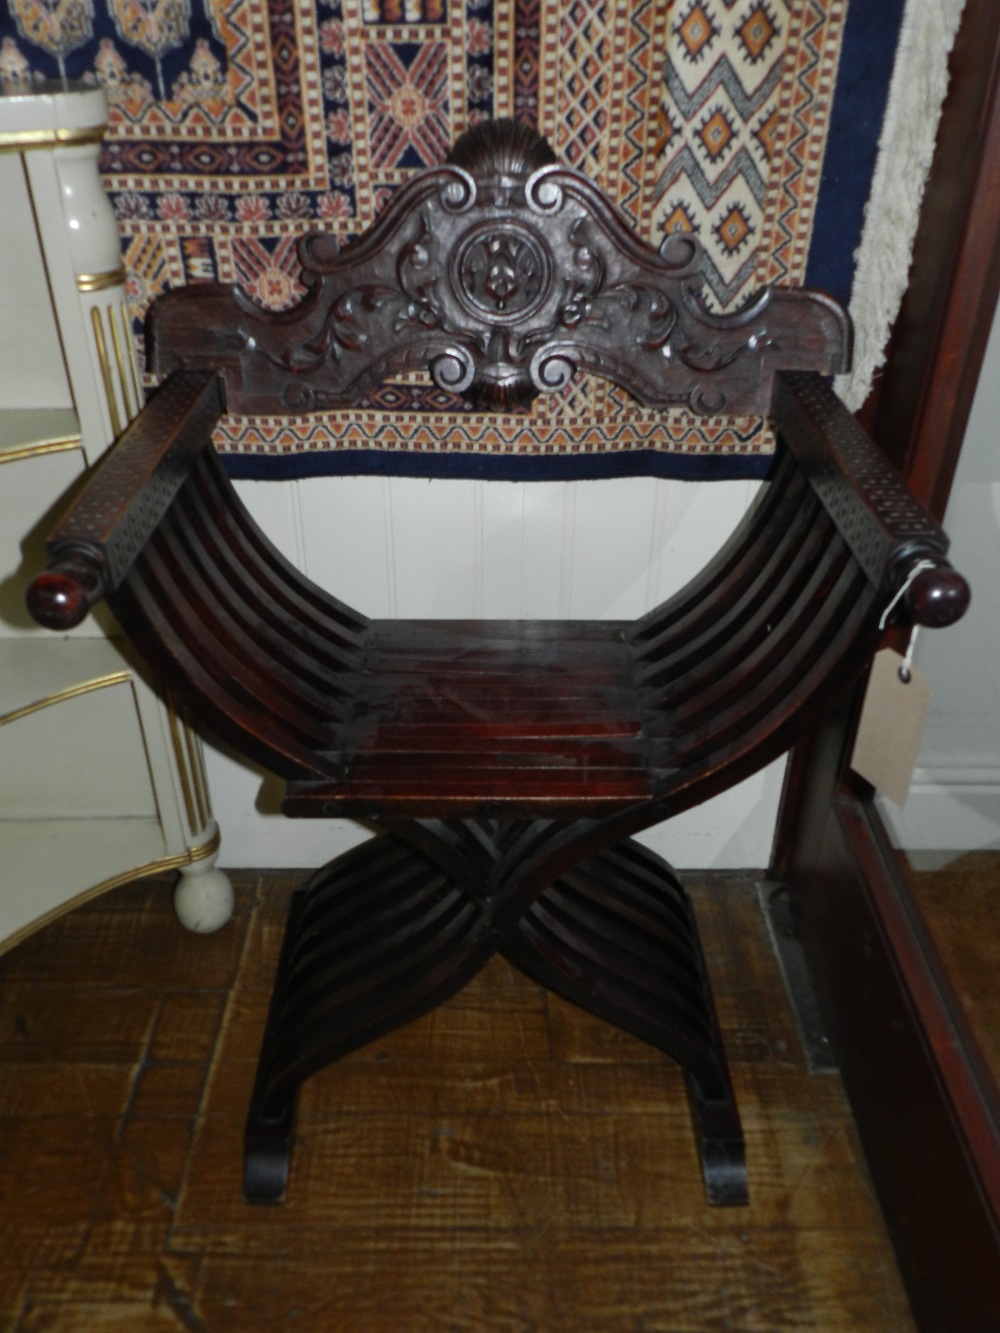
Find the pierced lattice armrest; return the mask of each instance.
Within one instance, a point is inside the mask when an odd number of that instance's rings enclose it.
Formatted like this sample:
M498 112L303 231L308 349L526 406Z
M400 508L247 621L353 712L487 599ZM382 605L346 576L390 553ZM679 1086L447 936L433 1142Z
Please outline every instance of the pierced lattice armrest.
M188 475L196 458L210 444L212 431L225 409L222 378L213 371L201 370L172 373L102 461L47 541L48 566L28 587L28 609L39 623L58 631L71 628L82 621L90 608L121 584L136 557L155 530Z
M970 594L965 578L947 563L948 537L927 510L910 494L904 482L822 376L809 372L784 372L777 375L772 415L776 428L872 584L880 590L885 611L892 609L892 619L932 627L944 627L957 621L969 606Z

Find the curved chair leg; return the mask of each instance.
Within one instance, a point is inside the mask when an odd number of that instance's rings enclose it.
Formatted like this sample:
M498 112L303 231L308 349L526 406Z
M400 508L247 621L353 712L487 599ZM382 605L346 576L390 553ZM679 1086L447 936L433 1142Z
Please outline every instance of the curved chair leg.
M683 1065L688 1082L710 1204L739 1204L747 1201L743 1138L694 918L687 896L667 862L627 839L566 870L523 907L521 874L490 875L500 858L484 856L469 827L424 824L405 842L390 833L361 845L322 868L293 897L246 1128L244 1192L250 1202L280 1201L286 1188L297 1094L302 1082L330 1062L429 1011L457 992L498 951L549 988L657 1046ZM509 830L491 826L487 837L499 849Z
M244 1194L249 1202L279 1202L287 1181L296 1098L301 1082L330 1062L432 1010L464 986L496 951L483 926L484 908L420 854L388 837L378 837L339 857L320 870L293 895L245 1133Z
M523 915L503 952L517 966L550 989L655 1046L674 1058L685 1071L698 1137L707 1197L712 1205L734 1205L748 1202L743 1135L691 903L673 869L661 858L630 839L593 856L556 880Z

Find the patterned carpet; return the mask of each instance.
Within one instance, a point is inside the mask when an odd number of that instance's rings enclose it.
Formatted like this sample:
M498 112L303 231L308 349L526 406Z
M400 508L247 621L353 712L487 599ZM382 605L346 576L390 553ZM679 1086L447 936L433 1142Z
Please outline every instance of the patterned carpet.
M412 169L441 162L457 134L486 117L508 115L537 123L563 161L586 172L612 196L640 234L656 243L669 231L695 231L707 249L706 295L718 309L738 308L761 284L818 281L846 303L904 1L847 8L843 0L396 0L12 0L0 23L0 75L24 78L65 76L100 81L108 91L112 117L101 165L118 216L137 334L149 303L166 288L206 280L234 281L269 310L288 309L301 295L295 241L317 227L345 238L362 230ZM565 457L611 472L652 471L670 475L760 475L774 444L757 421L723 418L705 423L679 411L665 419L639 408L610 386L590 379L535 404L528 416L484 416L420 381L386 386L368 399L362 412L288 421L230 419L218 441L244 475L264 475L290 452L299 471L345 470L344 452L366 448L366 467L413 471L428 451L474 455L487 475L532 475L525 455Z

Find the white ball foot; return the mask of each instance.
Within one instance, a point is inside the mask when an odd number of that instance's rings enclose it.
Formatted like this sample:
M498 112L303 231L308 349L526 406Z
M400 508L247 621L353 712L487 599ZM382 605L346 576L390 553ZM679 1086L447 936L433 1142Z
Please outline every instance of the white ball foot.
M181 924L194 933L209 933L219 929L229 920L233 912L234 898L232 886L227 876L215 867L213 856L182 868L174 894L174 907Z

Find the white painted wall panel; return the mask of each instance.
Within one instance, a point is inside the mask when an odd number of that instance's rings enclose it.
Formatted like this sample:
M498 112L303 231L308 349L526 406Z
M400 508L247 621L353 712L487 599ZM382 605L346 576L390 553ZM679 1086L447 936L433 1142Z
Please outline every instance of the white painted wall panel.
M309 577L373 617L514 618L634 618L688 582L725 541L756 492L757 483L731 482L701 485L645 478L524 484L366 477L333 477L289 483L241 482L237 486L249 509L276 545ZM364 837L356 825L335 821L287 821L277 814L276 787L252 767L212 747L207 758L213 801L223 836L222 865L314 866ZM784 763L645 836L650 844L680 867L764 866L768 862Z
M476 491L481 550L478 591L479 598L478 615L488 619L516 619L521 617L528 600L528 584L537 581L539 569L529 557L527 538L527 516L532 487L509 484L497 484L490 486L479 486ZM538 496L537 502L543 514L549 502L545 496Z
M282 487L269 483L243 483L239 489L242 496L250 490L287 489L295 495L300 517L303 551L301 568L309 577L348 604L377 619L396 615L395 604L388 481L377 477L354 477L346 478L316 478Z
M567 525L569 537L563 565L564 599L569 616L576 619L633 619L646 609L646 594L658 483L653 479L637 478L600 482L583 482L572 486L572 519Z
M884 809L899 845L911 850L968 850L1000 847L1000 533L1000 319L995 319L944 523L952 542L950 558L969 580L972 590L972 605L963 620L946 631L921 631L915 661L929 676L932 694L930 711L910 794L903 813L886 803Z
M470 481L432 481L408 478L394 478L386 482L389 502L388 522L397 615L407 618L473 618L478 614L477 575L483 555L479 549L475 487L481 484Z
M20 153L0 153L0 347L0 407L71 407L72 400L41 251L35 229L31 226L32 206Z

